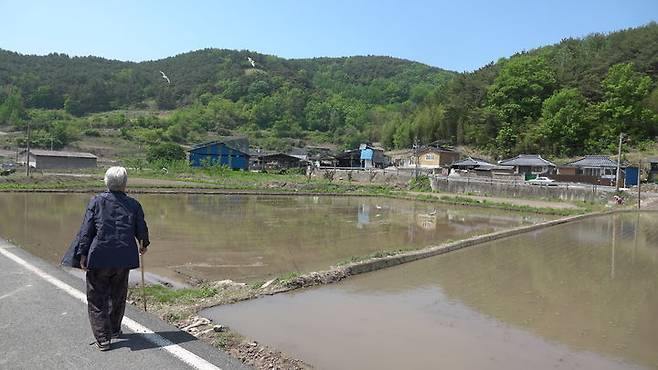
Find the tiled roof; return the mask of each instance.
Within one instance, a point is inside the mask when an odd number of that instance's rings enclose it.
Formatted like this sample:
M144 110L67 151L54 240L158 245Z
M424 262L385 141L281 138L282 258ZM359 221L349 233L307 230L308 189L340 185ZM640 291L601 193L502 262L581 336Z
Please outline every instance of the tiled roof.
M457 153L454 149L445 147L438 146L425 146L427 147L422 147L418 152L419 154L428 152L449 153Z
M585 157L575 161L567 163L563 166L570 167L617 167L617 162L613 160L606 156L598 155L587 155Z
M506 159L499 162L501 165L514 166L529 166L534 167L551 166L555 167L555 164L542 158L540 155L534 155L522 154L510 159Z
M461 160L456 161L451 164L454 166L494 166L494 164L488 162L478 158L468 157Z

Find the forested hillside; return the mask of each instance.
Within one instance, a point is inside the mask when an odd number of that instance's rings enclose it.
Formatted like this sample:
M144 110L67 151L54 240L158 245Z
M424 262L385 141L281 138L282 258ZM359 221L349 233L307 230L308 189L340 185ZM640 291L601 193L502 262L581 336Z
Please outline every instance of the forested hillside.
M65 55L29 56L0 50L0 83L3 87L0 101L5 101L4 108L0 108L0 123L19 125L30 119L41 129L43 140L37 134L35 145L49 142L48 135L56 136L56 142L63 146L69 140L60 133L68 125L93 134L99 128L120 128L123 134L149 143L168 140L181 143L190 143L200 139L207 132L222 134L241 133L258 138L271 138L265 145L277 146L288 138L348 145L364 140L378 139L382 116L389 111L411 110L434 90L443 86L454 73L413 62L387 57L322 58L289 60L245 51L206 49L156 61L137 63L115 61L92 57L69 57ZM118 113L100 116L93 113L118 110L139 111L175 110L171 115L136 115ZM164 72L169 81L162 77L160 71Z
M487 65L474 72L459 74L405 60L378 56L289 60L247 51L208 49L183 54L161 60L136 63L58 54L31 56L0 50L0 124L19 130L29 121L34 129L33 145L61 147L86 136L114 135L143 144L170 142L189 144L217 135L246 134L258 145L268 148L281 148L312 143L334 143L348 148L362 141L381 141L387 148L408 148L416 141L427 143L438 140L455 145L467 144L501 157L523 152L537 152L549 155L567 156L608 151L614 146L620 133L625 133L629 144L640 147L654 141L658 131L658 25L653 23L642 27L606 34L594 34L581 39L566 39L557 44L523 52ZM23 145L25 139L17 136L16 145ZM171 82L162 77L160 71L164 72Z
M621 132L628 136L626 142L638 147L649 144L658 134L658 25L653 23L646 26L608 34L594 34L582 39L566 39L558 44L520 53L485 66L475 72L460 74L418 109L396 122L388 121L383 130L383 141L390 147L408 147L416 135L426 142L438 139L457 144L466 144L484 149L497 156L506 156L523 152L543 153L549 155L568 156L609 151L614 147Z

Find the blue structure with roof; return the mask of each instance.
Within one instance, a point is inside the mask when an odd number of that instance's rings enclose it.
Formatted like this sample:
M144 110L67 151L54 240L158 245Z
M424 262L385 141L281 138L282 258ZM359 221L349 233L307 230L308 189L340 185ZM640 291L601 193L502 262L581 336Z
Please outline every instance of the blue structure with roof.
M236 145L231 141L216 141L197 145L189 151L189 161L191 166L198 167L209 165L224 165L236 170L248 170L249 166L249 155L246 150L238 149Z

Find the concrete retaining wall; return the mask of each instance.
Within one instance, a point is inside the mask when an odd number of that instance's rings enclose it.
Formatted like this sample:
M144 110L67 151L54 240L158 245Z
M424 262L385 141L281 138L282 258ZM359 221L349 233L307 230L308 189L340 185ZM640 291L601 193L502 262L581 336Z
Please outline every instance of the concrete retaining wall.
M584 201L598 203L608 202L609 192L603 191L595 187L544 186L538 185L530 185L518 182L486 181L470 181L462 179L456 180L452 180L448 178L440 178L432 177L431 182L432 190L441 192L474 194L486 196L514 198L535 198L551 200L576 201Z
M555 186L548 186L528 185L516 178L502 179L485 178L481 176L470 177L466 176L453 179L446 177L430 177L432 190L442 192L458 194L473 194L487 196L513 198L519 197L552 200L575 201L584 201L598 203L608 202L611 194L595 186L578 187L565 185ZM365 170L325 169L315 169L311 177L328 179L333 181L350 182L365 184L382 184L405 188L414 175L413 170Z

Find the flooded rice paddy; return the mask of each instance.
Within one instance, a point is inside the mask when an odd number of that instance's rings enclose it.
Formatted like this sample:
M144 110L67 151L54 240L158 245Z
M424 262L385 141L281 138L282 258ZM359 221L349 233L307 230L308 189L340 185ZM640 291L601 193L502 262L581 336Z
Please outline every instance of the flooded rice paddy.
M205 310L202 314L251 338L298 357L321 369L605 369L658 368L658 213L641 213L599 217L553 227L350 278L339 283Z
M220 195L199 195L189 194L171 195L141 194L136 196L143 205L151 234L152 248L147 256L146 271L169 279L182 280L186 277L214 280L232 279L239 281L263 280L293 271L304 272L326 269L342 260L382 250L418 248L512 227L540 222L551 217L479 208L451 206L401 200L363 197ZM0 237L10 240L36 255L55 263L59 261L78 229L90 194L0 193Z

